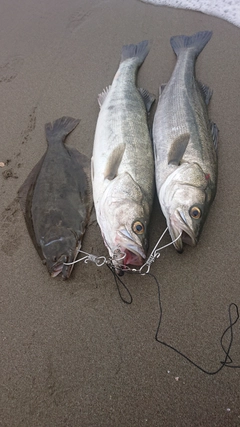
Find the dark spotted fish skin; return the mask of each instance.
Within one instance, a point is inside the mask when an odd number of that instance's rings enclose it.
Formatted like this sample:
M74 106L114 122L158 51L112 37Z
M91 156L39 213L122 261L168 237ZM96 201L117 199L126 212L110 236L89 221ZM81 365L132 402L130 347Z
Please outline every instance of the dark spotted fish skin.
M24 214L28 230L35 246L40 256L46 263L49 273L53 277L61 273L64 279L69 278L73 267L63 264L74 261L79 250L92 207L92 202L90 182L90 161L75 149L66 147L64 143L66 137L77 125L80 121L69 117L63 117L51 123L47 123L45 128L48 145L47 151L29 175L19 191L19 201Z

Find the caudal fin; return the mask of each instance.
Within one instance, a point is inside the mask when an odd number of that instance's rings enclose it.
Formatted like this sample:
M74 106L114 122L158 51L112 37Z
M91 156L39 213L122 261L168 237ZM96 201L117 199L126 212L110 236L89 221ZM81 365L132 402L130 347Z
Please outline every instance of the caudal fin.
M139 66L142 64L148 54L150 49L149 44L147 40L146 40L134 45L135 44L125 45L123 46L122 51L121 58L121 62L125 61L127 59L132 58L136 58Z
M61 140L63 142L68 134L73 131L80 121L80 120L65 116L61 118L56 120L52 123L50 122L45 125L45 130L46 136L48 143L50 143L57 140Z
M191 49L195 57L197 57L211 38L212 36L212 31L203 31L195 34L189 37L183 35L171 37L170 42L171 45L176 55L178 56L182 50Z

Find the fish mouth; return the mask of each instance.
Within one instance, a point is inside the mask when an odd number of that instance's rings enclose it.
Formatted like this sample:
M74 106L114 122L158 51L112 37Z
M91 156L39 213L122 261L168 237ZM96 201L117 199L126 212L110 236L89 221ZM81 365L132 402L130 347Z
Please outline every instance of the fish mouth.
M177 240L173 243L176 249L179 253L183 252L183 243L185 243L191 246L196 246L197 242L197 240L192 229L191 228L188 224L186 218L184 214L181 210L177 209L177 216L175 215L170 219L170 223L168 227L172 240Z
M123 268L128 265L139 266L143 265L145 258L146 260L146 255L141 245L134 241L129 232L125 228L117 231L117 233L120 241L114 254L113 255L114 260L114 264L123 266Z
M144 259L140 254L135 251L135 252L126 248L122 250L125 254L124 258L123 259L123 264L124 266L127 265L141 266L143 263Z
M50 277L56 277L62 272L63 268L63 264L59 264L57 265L52 267L50 275L52 276Z
M71 262L75 260L71 258L66 256L67 255L63 255L54 263L48 263L50 264L48 269L51 277L57 277L61 272L62 274L62 278L65 280L69 278L73 268L73 264L71 265L66 265L65 263Z

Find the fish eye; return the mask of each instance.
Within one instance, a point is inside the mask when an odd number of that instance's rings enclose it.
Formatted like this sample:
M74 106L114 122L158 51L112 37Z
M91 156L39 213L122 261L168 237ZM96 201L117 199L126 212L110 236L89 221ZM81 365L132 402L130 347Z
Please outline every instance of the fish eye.
M144 225L139 221L137 221L133 223L132 227L133 231L137 234L143 234L144 232Z
M196 207L198 206L194 206L190 208L190 216L194 219L199 219L201 217L202 213L200 209L201 208Z

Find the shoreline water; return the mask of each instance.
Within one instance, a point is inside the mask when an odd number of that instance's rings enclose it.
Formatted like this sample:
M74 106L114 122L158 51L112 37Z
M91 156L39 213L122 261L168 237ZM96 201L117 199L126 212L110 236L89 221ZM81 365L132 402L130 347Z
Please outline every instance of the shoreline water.
M183 9L186 10L191 10L200 12L220 18L226 20L234 25L240 27L240 4L235 0L234 1L220 0L216 3L210 0L174 0L140 0L145 3L152 4L158 6L165 6Z

